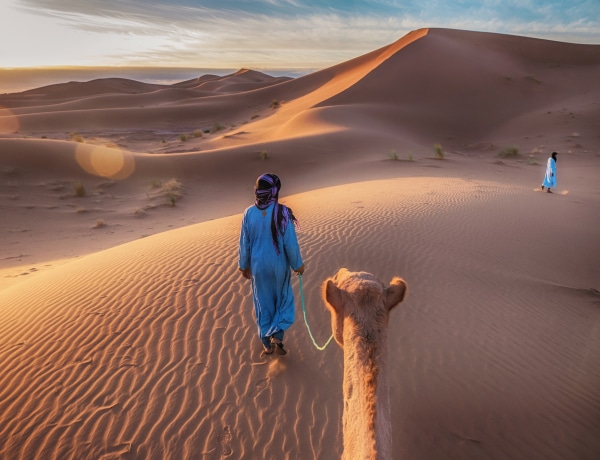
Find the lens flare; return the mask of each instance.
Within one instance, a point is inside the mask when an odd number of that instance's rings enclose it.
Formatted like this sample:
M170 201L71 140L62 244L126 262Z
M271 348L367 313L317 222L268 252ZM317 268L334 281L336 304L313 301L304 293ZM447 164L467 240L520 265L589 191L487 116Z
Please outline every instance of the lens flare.
M6 134L15 133L19 131L20 125L17 117L10 109L0 106L0 134Z
M117 149L102 146L82 145L78 145L75 155L76 160L82 169L91 174L102 177L113 179L124 179L130 176L135 169L135 159L131 153Z

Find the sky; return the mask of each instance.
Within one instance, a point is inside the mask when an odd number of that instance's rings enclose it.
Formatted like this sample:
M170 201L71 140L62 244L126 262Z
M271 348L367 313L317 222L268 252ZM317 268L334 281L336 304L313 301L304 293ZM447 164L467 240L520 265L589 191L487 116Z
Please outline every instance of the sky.
M410 31L425 27L438 27L502 33L578 43L600 44L600 0L339 0L15 0L0 0L0 68L64 66L133 66L218 68L284 69L316 70L340 63L392 43Z

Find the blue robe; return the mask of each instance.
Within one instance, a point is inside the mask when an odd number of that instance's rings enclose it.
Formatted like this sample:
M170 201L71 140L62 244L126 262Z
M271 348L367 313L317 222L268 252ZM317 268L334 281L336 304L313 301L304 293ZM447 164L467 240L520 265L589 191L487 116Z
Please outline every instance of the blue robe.
M271 232L271 224L274 205L272 204L264 210L260 210L254 205L247 208L244 213L239 243L239 256L238 267L243 270L250 268L252 276L252 291L255 315L258 327L260 338L265 339L277 333L287 330L292 324L295 316L294 295L291 283L291 269L296 270L303 265L295 229L293 222L288 222L284 234L278 236L279 250L278 254L273 243Z
M556 187L556 161L551 157L548 159L546 171L543 183L542 185L549 188Z

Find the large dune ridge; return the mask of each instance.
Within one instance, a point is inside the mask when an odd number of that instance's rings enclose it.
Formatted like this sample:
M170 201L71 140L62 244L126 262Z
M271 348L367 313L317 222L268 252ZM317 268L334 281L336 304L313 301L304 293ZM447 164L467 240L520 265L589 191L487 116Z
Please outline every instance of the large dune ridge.
M254 181L262 172L274 172L282 178L281 200L300 218L299 240L307 268L303 280L308 319L318 342L324 343L331 333L330 318L321 298L321 283L341 267L371 272L387 283L396 275L408 282L409 296L391 315L389 338L393 457L412 459L597 459L600 454L600 287L598 229L600 225L600 48L504 35L441 29L421 29L364 56L292 80L245 69L226 76L207 75L171 85L151 85L119 78L67 83L0 96L0 360L0 457L10 459L105 459L340 458L342 445L342 350L334 343L321 352L313 346L303 321L298 280L294 278L296 322L286 335L287 356L262 356L252 311L250 285L237 272L237 246L243 209L252 203ZM558 185L551 195L539 189L550 152L558 151ZM437 157L433 145L440 144L444 158Z

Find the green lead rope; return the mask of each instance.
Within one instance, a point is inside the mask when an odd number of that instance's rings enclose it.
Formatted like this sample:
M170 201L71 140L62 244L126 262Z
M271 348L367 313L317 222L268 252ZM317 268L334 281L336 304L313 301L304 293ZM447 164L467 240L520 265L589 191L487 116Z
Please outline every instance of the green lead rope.
M323 346L319 346L316 342L314 338L307 320L307 315L306 311L304 294L303 289L302 275L298 274L299 278L300 291L301 297L302 308L305 322L308 332L312 341L314 345L318 350L323 351L329 344L333 338L333 334Z

